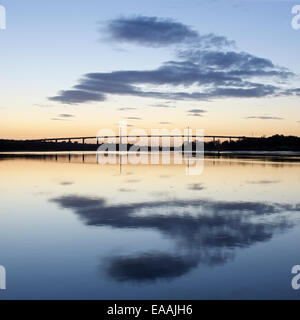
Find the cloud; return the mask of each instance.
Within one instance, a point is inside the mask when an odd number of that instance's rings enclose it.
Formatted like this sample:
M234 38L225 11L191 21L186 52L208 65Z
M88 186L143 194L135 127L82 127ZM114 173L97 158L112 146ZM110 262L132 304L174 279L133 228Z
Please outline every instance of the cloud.
M278 232L283 232L294 226L296 222L292 217L291 212L300 213L300 204L284 204L260 202L248 202L197 200L187 200L140 202L111 205L101 198L89 197L74 195L55 197L49 200L62 208L71 209L86 225L122 229L155 230L174 241L176 254L152 251L131 255L124 255L108 258L104 266L108 275L115 280L120 281L148 282L160 279L171 279L182 276L200 264L211 266L223 264L234 258L234 249L239 248L246 248L255 244L268 241Z
M207 66L216 70L226 70L230 72L232 76L267 76L274 77L278 76L283 78L287 78L293 74L285 68L280 67L276 67L271 60L263 58L258 57L248 53L242 52L227 51L227 52L222 51L192 50L185 50L180 52L179 52L178 56L189 61L202 65Z
M131 120L142 120L142 118L138 117L127 117L124 119Z
M65 119L57 118L52 118L49 120L54 121L67 121Z
M121 18L108 21L105 29L105 33L111 40L120 42L132 43L145 46L154 47L164 47L172 45L187 44L195 46L195 44L203 49L213 48L221 48L234 46L234 41L230 40L223 36L216 35L212 33L201 35L189 26L169 18L163 18L143 16L133 16L135 17Z
M195 100L203 100L212 98L231 97L263 97L278 94L279 88L275 86L253 82L245 81L242 78L220 70L209 70L207 66L203 66L187 62L176 62L172 61L165 64L161 67L155 70L147 71L117 71L109 73L98 73L86 74L74 88L75 90L64 91L58 96L49 99L53 101L59 101L63 103L80 103L94 101L104 101L107 94L128 95L143 97L161 98L180 100L190 99ZM141 85L162 86L168 86L170 90L162 91L147 91L140 88ZM177 91L178 86L188 87L199 86L197 90L193 92Z
M132 256L124 256L114 257L110 259L106 267L106 270L109 276L115 280L122 282L128 281L139 282L152 282L159 279L172 279L183 275L198 265L197 257L173 255L157 252L150 252Z
M67 181L60 182L60 185L65 186L69 186L74 184L74 182L68 181Z
M118 41L133 43L146 46L157 47L167 46L175 44L194 41L198 41L198 33L187 26L183 24L170 19L164 19L155 17L139 16L128 18L121 18L109 21L106 29L111 39Z
M192 246L214 246L244 247L256 242L270 239L273 233L277 229L282 230L289 226L288 222L283 220L280 214L288 211L293 212L300 212L300 204L295 205L257 202L231 202L199 200L182 201L184 200L170 201L143 202L120 205L109 205L103 198L92 198L73 195L54 198L49 201L56 203L61 207L74 210L87 225L100 226L108 226L116 228L128 228L155 229L173 238L180 239L182 245L189 248ZM251 219L255 217L263 217L267 220L261 219ZM210 228L214 228L214 234L209 233ZM217 237L218 229L222 237ZM274 221L269 223L268 218ZM166 209L168 214L164 215Z
M106 263L102 263L101 267L105 269L106 273L114 280L120 282L147 283L163 280L166 281L170 281L186 274L196 267L200 264L205 264L210 266L224 264L228 261L233 259L232 251L218 250L207 252L204 247L200 252L189 252L180 255L154 251L125 256L117 256L110 258L108 258Z
M55 118L51 118L52 121L66 121L74 117L74 115L70 114L60 114Z
M175 108L175 106L167 104L154 104L149 107L160 108Z
M250 116L245 118L246 119L252 119L267 120L284 120L284 119L280 117L264 116Z
M290 88L292 89L287 89L281 92L281 95L292 96L300 96L300 88Z
M241 98L276 96L285 94L278 85L248 81L253 77L257 77L262 79L269 78L280 81L289 77L285 71L279 71L274 67L272 72L259 70L239 70L235 67L231 70L224 70L220 68L213 68L209 65L204 65L188 61L169 61L157 69L141 71L116 71L109 73L91 73L84 76L74 88L76 90L62 91L60 95L49 99L64 103L80 103L94 101L104 101L109 94L126 95L163 99L184 100L188 99L195 100L203 100L215 98L226 98L230 97ZM150 86L155 86L159 89L155 91L142 90L141 86L145 87ZM178 91L178 87L190 88L194 91ZM166 91L161 91L163 87L167 87Z
M128 107L125 107L117 109L120 111L127 111L131 110L135 110L138 108Z
M273 184L280 183L280 180L260 180L256 181L249 181L246 183L253 184L263 184L261 185L268 184Z
M59 114L58 117L63 118L72 118L75 116L71 114Z
M48 98L50 99L48 100L59 102L66 104L73 104L84 103L94 101L102 101L106 100L103 94L95 93L90 92L81 90L64 90L66 91L61 91L58 96Z
M202 109L192 109L187 112L192 113L197 113L200 114L208 112Z
M176 45L181 45L176 50L171 46L176 58L175 60L167 61L157 68L150 70L125 70L121 71L86 73L71 90L64 91L49 100L63 103L76 104L97 101L105 101L109 95L125 95L170 100L205 100L225 98L255 98L285 96L300 96L300 88L287 88L286 84L294 75L290 70L276 65L271 60L248 53L235 51L231 48L233 42L224 37L212 34L202 35L183 24L172 20L153 17L138 16L131 18L122 18L109 21L107 25L108 35L115 41L121 41L154 47Z
M204 113L208 112L207 111L200 109L191 109L193 110L189 110L188 113L189 116L202 117Z
M200 114L188 114L188 116L198 117L202 117L202 115Z

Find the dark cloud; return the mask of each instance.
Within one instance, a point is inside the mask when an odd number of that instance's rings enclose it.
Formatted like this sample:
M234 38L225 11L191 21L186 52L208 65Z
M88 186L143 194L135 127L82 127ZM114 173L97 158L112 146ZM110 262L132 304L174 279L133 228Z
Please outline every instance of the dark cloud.
M138 16L130 18L122 18L109 21L107 25L107 30L110 37L114 40L134 43L154 47L169 46L169 45L198 40L198 33L187 26L181 23L168 19L163 19L155 17Z
M95 198L80 196L67 196L59 198L50 200L53 202L58 202L58 199L60 199L60 205L65 208L69 208L71 209L78 208L76 209L91 207L95 207L93 206L99 207L103 206L105 203L104 199Z
M267 120L284 120L284 119L280 117L266 116L251 116L249 117L244 118L247 119L252 119Z
M183 275L198 265L197 258L189 256L185 257L163 253L153 252L132 256L125 256L115 257L109 260L109 262L106 267L106 270L109 276L118 281L126 281L143 282L154 281L160 279L172 279Z
M293 88L291 89L287 89L280 92L280 95L291 96L298 96L296 97L300 96L300 88Z
M281 204L271 204L260 202L217 202L205 200L183 201L171 201L143 202L123 205L109 206L103 199L74 196L64 196L50 200L65 208L73 209L75 213L79 215L86 224L96 226L110 226L116 228L147 228L156 229L172 237L181 239L188 246L208 245L219 246L234 246L244 247L256 242L270 239L275 230L288 227L288 223L279 216L277 221L277 215L286 211L293 211L300 212L300 204L295 205ZM275 220L271 223L261 220L251 221L254 216L269 217ZM147 212L147 210L152 213L148 215L138 216L138 212ZM167 207L169 214L165 215L161 214ZM208 232L210 228L214 228L214 235ZM217 237L218 229L223 238ZM181 212L185 212L184 216Z
M50 98L50 100L65 103L80 103L106 100L108 95L125 95L172 100L206 100L220 98L256 98L273 96L300 95L300 88L285 89L281 86L295 75L285 68L277 66L270 60L247 53L226 50L233 43L224 37L212 34L206 35L201 35L187 26L172 20L141 16L143 17L125 18L110 21L107 27L112 38L119 41L124 41L153 46L164 46L174 44L182 44L183 48L176 50L177 59L173 61L167 61L158 68L151 70L133 70L117 71L106 73L89 73L84 75L73 89L68 91L62 91L58 96ZM155 90L147 90L147 88L155 88Z
M56 118L52 118L51 120L56 121L66 121L74 117L74 115L70 114L59 114Z
M172 45L191 45L201 49L217 48L219 49L234 46L235 42L227 39L226 37L213 34L213 33L201 35L190 27L186 25L169 18L163 18L143 16L137 16L133 17L115 19L108 22L104 33L112 40L120 42L132 43L152 47L164 47Z
M268 241L273 237L275 233L282 232L294 226L295 220L290 219L292 212L300 213L300 204L283 204L260 202L230 202L203 200L184 200L143 202L127 204L110 205L103 199L71 195L54 198L49 200L63 208L72 209L81 219L86 224L92 226L103 226L120 229L138 229L142 230L149 229L156 230L173 240L180 253L176 254L152 252L125 256L116 256L112 258L108 258L104 266L109 276L118 281L154 281L160 279L170 279L184 275L199 264L212 266L226 263L234 258L234 249L248 247L257 243Z
M208 66L213 69L218 70L228 71L234 76L256 76L288 78L294 74L284 68L275 66L271 60L255 56L248 53L242 52L238 52L230 51L228 52L218 51L185 50L178 53L179 57L186 59L189 61L202 65Z
M274 96L283 94L280 87L274 85L248 81L245 79L247 71L243 71L244 74L237 75L237 71L226 71L219 69L213 69L206 65L202 65L187 61L172 61L166 63L158 69L143 71L117 71L109 73L96 73L86 74L74 88L77 90L64 91L57 97L50 98L50 100L57 101L64 103L80 103L92 101L101 101L105 100L107 94L128 95L143 97L147 97L180 100L190 99L195 100L202 100L216 98L237 97L244 98ZM141 89L139 85L164 86L169 86L170 90L164 91L146 91ZM280 72L274 71L278 76L272 75L266 71L264 77L272 77L272 79L282 80L282 77L286 78L286 73L280 76ZM193 86L198 86L197 91L191 92L177 91L178 86L183 86L187 88ZM256 76L261 78L262 70L248 72L248 77Z
M103 95L99 93L94 93L86 91L80 90L64 90L66 91L61 91L58 96L48 98L50 99L48 100L60 102L66 104L76 104L94 101L104 101L105 99L104 95Z
M204 113L208 112L207 111L200 109L191 109L193 110L189 110L188 113L189 116L202 117Z
M109 258L107 262L101 265L101 270L103 266L107 274L113 279L120 282L139 282L137 283L152 282L162 280L168 281L182 276L189 272L193 269L197 267L200 263L211 266L223 264L233 259L233 254L229 251L216 250L209 253L204 249L199 252L189 252L184 255L172 254L160 252L152 252L126 256L120 256Z
M200 114L208 112L202 109L192 109L187 112L192 113L197 113Z

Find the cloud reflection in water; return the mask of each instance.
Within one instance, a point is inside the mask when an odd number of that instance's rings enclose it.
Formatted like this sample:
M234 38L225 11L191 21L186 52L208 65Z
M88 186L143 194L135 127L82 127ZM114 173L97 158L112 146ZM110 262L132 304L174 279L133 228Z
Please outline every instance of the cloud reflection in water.
M155 251L126 256L115 256L108 259L105 268L108 275L118 281L148 282L160 279L169 280L184 275L200 264L212 266L226 263L234 258L234 249L239 248L245 248L260 242L268 241L277 233L286 231L295 224L291 216L287 216L287 212L300 212L300 204L295 205L257 202L228 202L205 200L196 200L188 201L184 200L143 202L119 205L108 205L104 199L72 195L54 198L50 200L63 208L72 209L81 219L85 224L93 226L108 226L113 228L152 229L157 230L174 241L176 249L181 249L179 254L173 254Z

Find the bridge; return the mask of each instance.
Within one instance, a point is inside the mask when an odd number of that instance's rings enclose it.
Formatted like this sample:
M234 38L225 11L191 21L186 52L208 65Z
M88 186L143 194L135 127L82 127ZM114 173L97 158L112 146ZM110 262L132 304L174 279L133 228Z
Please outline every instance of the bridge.
M233 136L235 135L230 136L224 135L207 135L203 136L195 135L160 135L126 135L104 136L94 136L74 137L52 138L47 138L32 140L27 140L31 142L50 143L67 142L72 143L72 141L81 141L83 145L88 140L95 140L96 144L99 145L99 141L103 139L118 139L121 145L123 139L128 138L126 139L147 138L188 138L188 140L202 138L206 139L210 139L215 142L215 141L220 139L224 140L228 140L231 142L232 140L253 139L258 139L262 137Z

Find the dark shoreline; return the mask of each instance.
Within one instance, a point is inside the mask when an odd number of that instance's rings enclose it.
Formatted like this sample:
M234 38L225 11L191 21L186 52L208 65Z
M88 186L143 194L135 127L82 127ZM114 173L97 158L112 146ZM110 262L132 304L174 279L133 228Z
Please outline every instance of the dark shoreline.
M251 138L245 138L233 141L234 140L229 140L222 141L218 140L210 141L205 141L204 148L206 152L229 153L256 153L260 155L264 153L269 153L300 152L300 138L295 136L275 135L271 137ZM83 143L67 141L57 142L51 142L32 140L0 140L0 152L72 152L76 151L81 152L88 151L92 151L96 152L100 146L99 144ZM157 146L152 148L148 146L147 151L179 151L190 150L195 151L199 150L195 142L186 143L180 147L165 148ZM123 150L132 151L133 144L129 144L127 145L121 145ZM120 148L120 144L112 145L111 150L114 150L118 151ZM135 151L137 146L135 145Z

